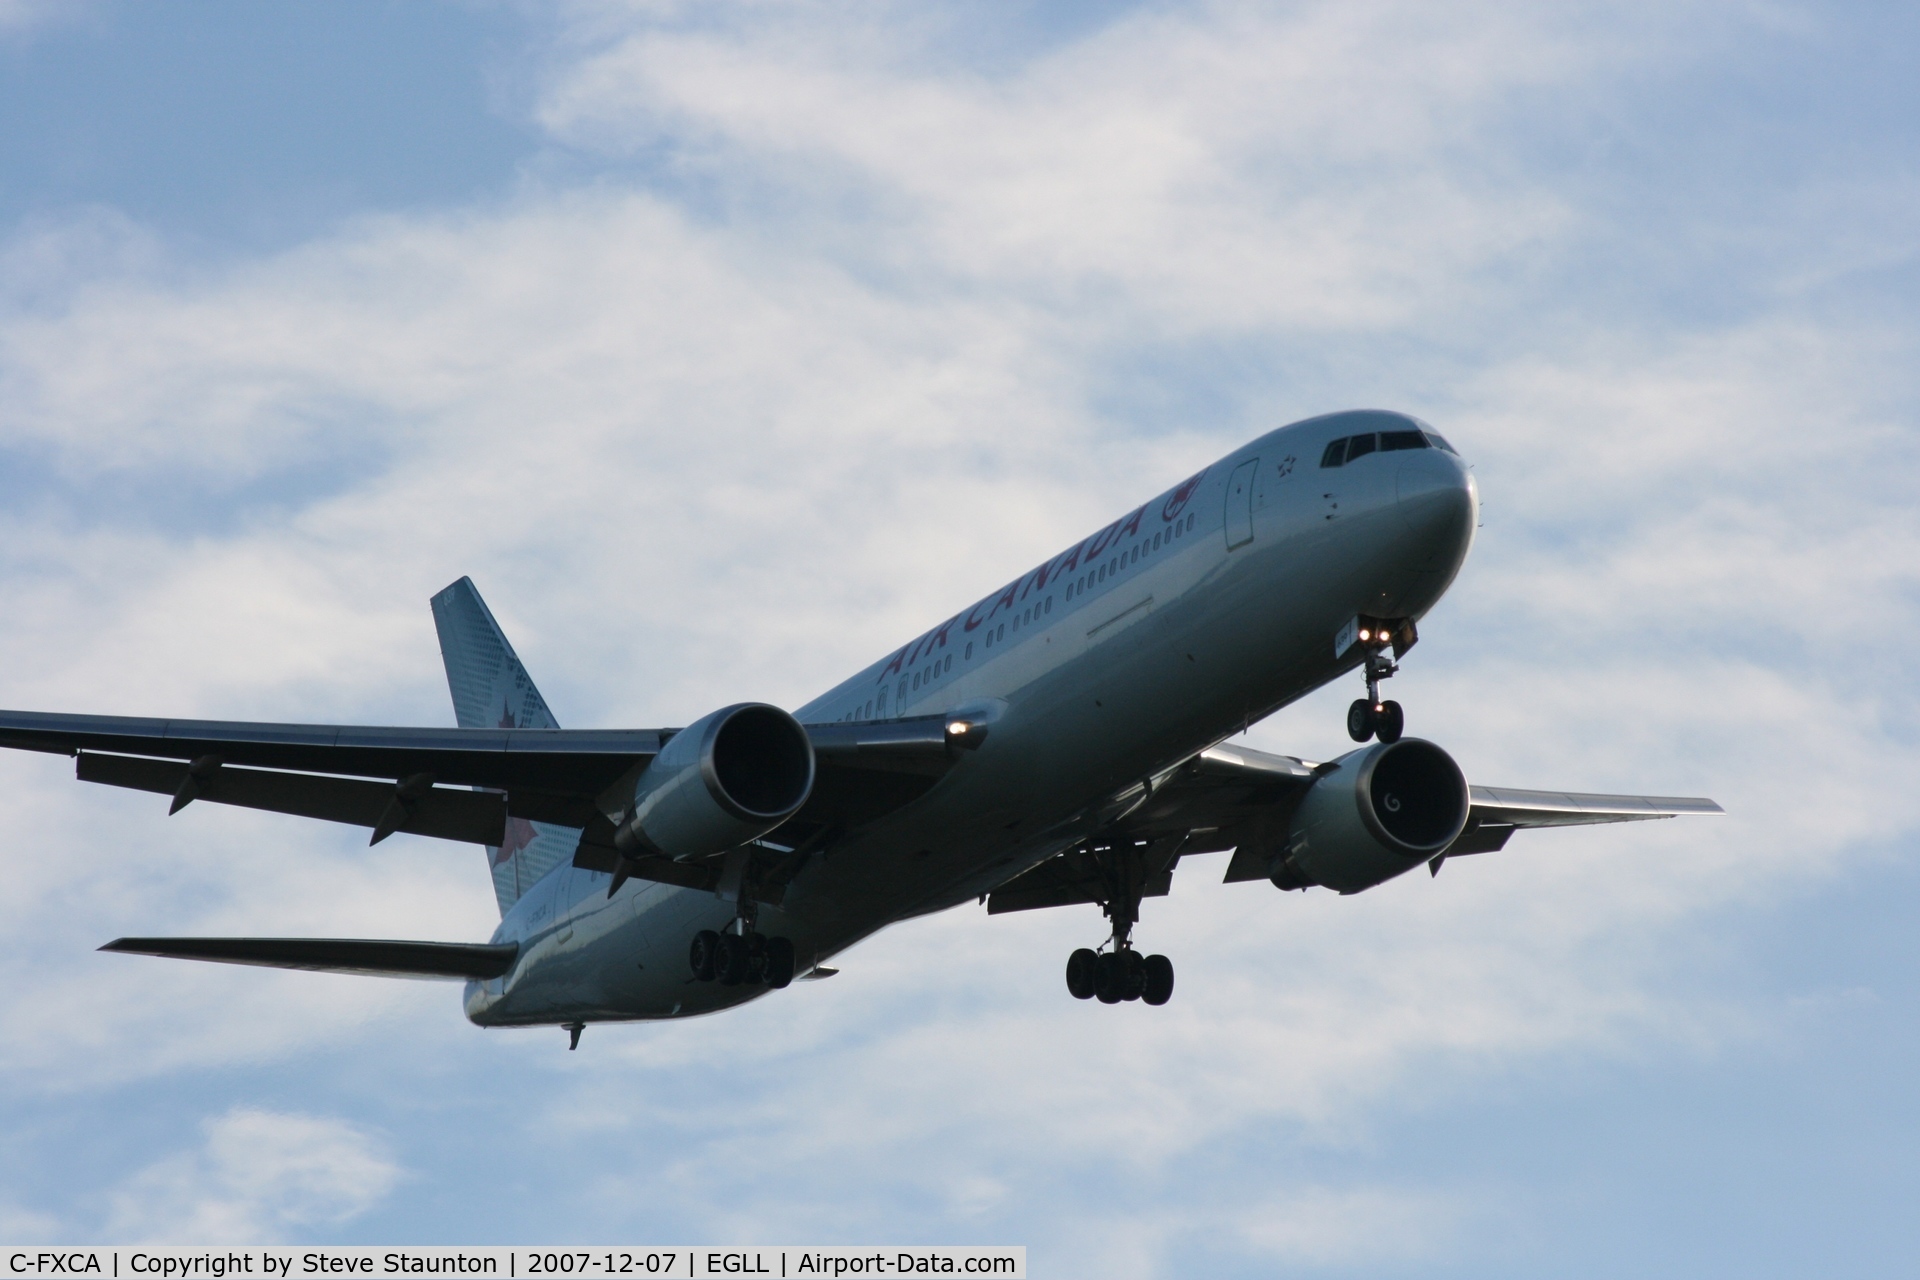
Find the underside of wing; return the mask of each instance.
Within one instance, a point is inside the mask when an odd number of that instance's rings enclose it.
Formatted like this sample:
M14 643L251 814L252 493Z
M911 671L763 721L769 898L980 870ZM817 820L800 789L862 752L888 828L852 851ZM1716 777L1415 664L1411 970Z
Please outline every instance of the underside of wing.
M1430 861L1430 869L1435 876L1447 858L1502 850L1515 831L1522 829L1615 823L1725 813L1720 805L1707 798L1622 795L1544 791L1472 786L1469 820L1461 834L1444 852Z
M375 843L396 831L498 847L507 841L510 818L590 832L604 821L610 798L626 792L676 729L410 728L174 720L0 711L0 747L73 755L80 780L169 795L173 812L198 799L372 828ZM914 800L934 784L955 758L940 717L876 723L806 726L819 765L814 793L785 834L789 848L819 832L854 828Z
M1125 901L1167 893L1174 867L1184 855L1233 850L1224 878L1229 881L1269 880L1298 889L1317 882L1342 887L1339 878L1311 879L1286 871L1286 862L1309 839L1294 819L1311 788L1354 785L1340 761L1323 764L1222 744L1111 798L1111 817L1086 841L1000 885L990 896L989 910L996 913L1079 903ZM1466 788L1466 819L1449 845L1433 845L1384 868L1383 877L1426 861L1435 875L1448 858L1500 850L1519 829L1650 820L1724 812L1718 804L1706 798L1594 794L1475 786Z
M1470 790L1473 813L1479 821L1522 827L1545 827L1635 821L1690 815L1723 814L1722 806L1707 798L1595 794L1473 786Z
M359 939L229 938L119 938L99 950L236 964L363 975L452 980L497 978L508 972L517 954L518 946Z

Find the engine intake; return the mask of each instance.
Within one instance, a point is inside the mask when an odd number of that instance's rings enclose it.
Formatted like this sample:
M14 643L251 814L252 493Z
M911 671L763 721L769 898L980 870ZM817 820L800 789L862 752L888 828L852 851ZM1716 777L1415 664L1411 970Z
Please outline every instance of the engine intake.
M1342 756L1311 785L1292 816L1282 847L1271 863L1274 884L1284 889L1320 885L1346 893L1358 892L1402 873L1445 850L1462 832L1469 816L1470 793L1464 776L1452 758L1437 745L1415 738L1375 745Z
M640 849L676 858L691 858L724 851L769 832L797 812L809 797L816 772L812 744L803 727L788 713L769 704L741 703L715 711L674 735L639 778L628 815L616 830L615 845L625 851Z

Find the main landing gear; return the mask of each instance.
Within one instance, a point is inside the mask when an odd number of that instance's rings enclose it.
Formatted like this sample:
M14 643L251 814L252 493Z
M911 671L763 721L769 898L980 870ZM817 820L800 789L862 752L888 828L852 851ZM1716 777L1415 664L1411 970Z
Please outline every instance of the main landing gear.
M1065 970L1069 992L1077 999L1096 998L1105 1005L1138 999L1155 1006L1167 1004L1174 988L1174 969L1167 956L1157 954L1145 956L1128 947L1109 951L1080 948L1071 953Z
M1383 743L1397 742L1403 734L1406 717L1399 703L1380 698L1379 682L1395 674L1398 669L1395 659L1418 639L1410 619L1395 627L1379 622L1360 626L1357 639L1370 648L1364 668L1368 696L1349 705L1346 729L1354 742L1363 743L1376 736ZM1395 657L1389 657L1385 651L1391 645Z
M700 981L717 981L724 986L758 984L773 989L783 989L794 979L795 951L792 940L782 937L768 937L754 930L750 920L743 918L724 931L702 930L694 935L689 949L689 961L694 979Z
M1129 845L1091 850L1101 884L1103 910L1113 923L1110 949L1079 948L1070 954L1065 970L1069 992L1077 999L1097 998L1103 1005L1138 1000L1156 1006L1167 1004L1174 989L1174 968L1166 955L1142 955L1131 947L1131 931L1138 918L1141 899L1148 877L1166 872L1178 855L1178 845Z
M722 986L761 985L774 990L786 988L795 977L796 954L793 942L786 937L768 937L757 930L758 897L753 882L753 863L750 855L731 890L736 907L736 918L721 930L702 929L692 937L689 949L689 964L694 981L718 981Z

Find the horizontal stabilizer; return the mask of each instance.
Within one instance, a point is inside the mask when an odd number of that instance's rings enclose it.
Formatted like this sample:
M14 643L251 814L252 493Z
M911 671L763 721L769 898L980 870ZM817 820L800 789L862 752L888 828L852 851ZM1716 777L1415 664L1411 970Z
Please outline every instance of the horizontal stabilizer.
M502 976L510 968L518 952L517 944L497 945L358 939L250 938L121 938L102 946L99 950L238 964L378 976L432 979L488 979Z

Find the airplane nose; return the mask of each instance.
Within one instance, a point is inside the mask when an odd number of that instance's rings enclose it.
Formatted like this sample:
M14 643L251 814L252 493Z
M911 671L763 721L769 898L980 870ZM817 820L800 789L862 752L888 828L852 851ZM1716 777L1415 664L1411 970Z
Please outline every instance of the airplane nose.
M1463 560L1472 540L1477 521L1478 494L1473 477L1459 457L1439 449L1429 449L1409 453L1400 464L1396 479L1397 508L1408 531L1418 537L1430 553L1444 560Z

